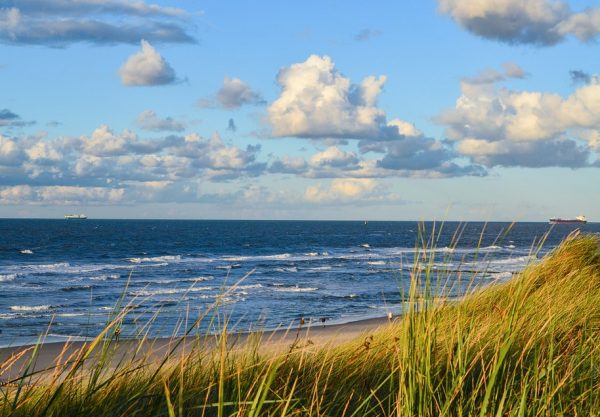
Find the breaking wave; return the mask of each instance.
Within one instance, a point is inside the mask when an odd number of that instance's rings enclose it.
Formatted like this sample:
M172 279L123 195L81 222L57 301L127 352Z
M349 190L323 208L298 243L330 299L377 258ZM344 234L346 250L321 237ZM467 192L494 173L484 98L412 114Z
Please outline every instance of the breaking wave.
M212 287L194 287L190 288L182 288L166 289L144 290L138 290L130 292L130 295L134 296L145 297L150 297L160 295L164 295L181 294L197 292L204 291L209 291L215 289Z
M51 306L49 305L27 306L16 305L10 307L11 311L20 312L42 312L50 310Z
M111 274L107 275L101 275L88 278L91 280L98 281L105 281L108 279L116 279L120 278L120 275L118 274Z
M223 261L232 262L258 261L279 260L285 260L290 259L292 255L288 253L282 253L284 254L269 255L247 256L226 256L222 258Z
M111 270L127 268L127 265L109 264L95 264L73 265L67 262L56 262L58 263L40 264L29 264L21 265L10 268L10 270L15 270L16 267L20 271L24 271L35 274L47 273L64 274L77 274L88 273L106 270Z
M132 263L141 264L139 263L156 262L172 262L181 261L181 256L179 255L167 255L167 256L145 257L139 257L129 258L128 261Z
M274 288L271 290L278 292L311 292L318 291L318 288L314 287L300 287L296 286L290 287L279 286Z
M286 267L282 268L276 268L274 271L282 273L290 272L295 273L293 272L298 272L298 271L297 267Z
M4 282L13 281L16 279L17 275L18 274L0 274L0 282Z

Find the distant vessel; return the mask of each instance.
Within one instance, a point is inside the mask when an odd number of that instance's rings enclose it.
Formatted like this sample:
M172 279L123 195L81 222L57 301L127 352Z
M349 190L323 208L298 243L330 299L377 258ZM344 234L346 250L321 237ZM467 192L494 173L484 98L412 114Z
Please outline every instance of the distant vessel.
M68 214L64 216L65 219L74 220L72 219L78 220L82 220L87 219L87 216L84 214Z
M586 224L587 220L585 216L581 215L579 217L578 215L575 219L571 219L553 218L549 219L550 224Z

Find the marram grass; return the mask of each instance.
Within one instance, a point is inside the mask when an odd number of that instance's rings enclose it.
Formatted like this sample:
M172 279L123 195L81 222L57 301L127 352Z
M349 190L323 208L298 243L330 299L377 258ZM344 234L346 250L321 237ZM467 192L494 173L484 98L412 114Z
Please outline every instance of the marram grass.
M536 265L531 266L508 282L477 290L455 302L433 297L442 274L433 271L425 248L415 261L408 298L408 311L394 324L350 343L317 348L307 343L272 351L261 349L259 341L233 350L224 331L210 350L202 346L202 338L198 338L198 346L177 350L165 360L141 357L116 363L111 357L110 340L126 309L109 324L102 335L75 354L70 362L40 379L25 368L20 378L0 386L0 416L294 416L600 416L600 238L592 236L573 236ZM0 372L11 364L3 363Z

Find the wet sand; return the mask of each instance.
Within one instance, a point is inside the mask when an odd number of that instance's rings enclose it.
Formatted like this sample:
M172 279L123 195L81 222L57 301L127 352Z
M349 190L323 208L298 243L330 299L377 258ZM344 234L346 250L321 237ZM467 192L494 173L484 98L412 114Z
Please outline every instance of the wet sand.
M227 334L227 343L230 349L247 347L250 343L256 343L260 352L288 351L295 348L315 348L338 345L366 336L376 330L390 325L389 318L375 318L341 324L323 325L314 325L260 332ZM158 362L195 349L214 350L221 338L217 336L189 336L185 338L161 338L141 340L131 339L107 342L112 366L118 366L119 362L151 361ZM52 375L57 366L63 367L72 363L79 353L86 349L90 342L74 341L76 342L63 342L43 343L37 346L36 358L31 364L28 374L34 374L32 382ZM36 346L31 345L0 348L0 384L10 382L20 377L29 363ZM102 344L96 347L87 363L94 363L94 357L100 352Z

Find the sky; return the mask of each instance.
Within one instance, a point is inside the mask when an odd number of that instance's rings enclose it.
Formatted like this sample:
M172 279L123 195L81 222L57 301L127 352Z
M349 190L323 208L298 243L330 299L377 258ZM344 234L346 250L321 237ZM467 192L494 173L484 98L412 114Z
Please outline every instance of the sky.
M470 0L342 1L320 0L290 1L0 0L0 217L61 217L67 213L83 213L95 218L411 220L545 221L552 216L570 217L585 213L590 221L600 221L600 0Z

